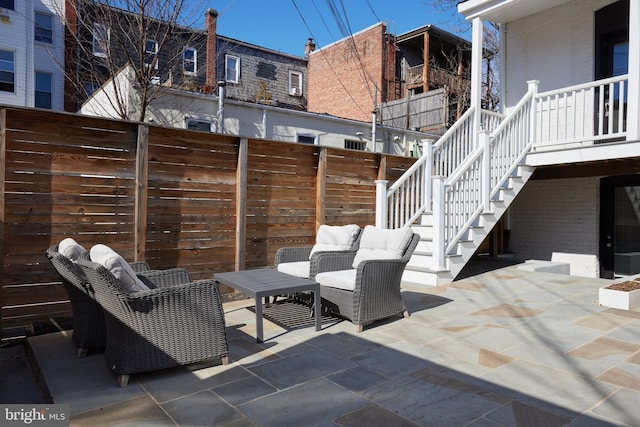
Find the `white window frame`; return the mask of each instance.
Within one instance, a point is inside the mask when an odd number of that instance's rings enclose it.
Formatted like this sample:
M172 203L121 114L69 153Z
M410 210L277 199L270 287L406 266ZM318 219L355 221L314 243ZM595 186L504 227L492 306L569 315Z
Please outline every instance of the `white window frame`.
M3 61L3 65L0 69L5 72L10 73L12 77L12 81L7 81L4 83L10 83L13 87L12 91L4 90L0 90L1 93L16 93L16 54L14 50L0 49L0 51L5 52L11 54L11 62L7 61ZM10 64L10 67L4 66L4 63Z
M34 78L34 107L39 108L53 109L53 74L48 72L39 71L35 71ZM38 81L37 77L39 74L45 76L49 76L49 86L48 91L46 90L39 89L37 85L37 81ZM36 100L38 93L48 94L49 98L49 106L40 106L36 105Z
M225 57L225 81L231 83L239 83L240 77L240 58L236 56L226 54ZM236 76L230 76L230 72L229 63L231 61L235 61L235 64L233 68L233 72Z
M110 28L104 25L94 22L93 27L92 51L94 56L106 58L109 50L110 40Z
M36 42L48 44L53 44L53 15L35 10L34 15L34 41ZM38 25L38 17L48 18L48 27Z
M313 134L309 133L296 133L296 142L311 145L318 145L318 135ZM302 141L299 139L304 138L313 139L313 143L309 142Z
M189 46L185 46L183 52L183 69L186 75L197 75L197 49ZM192 52L192 59L187 59L186 54L188 52ZM188 69L187 64L191 64L193 71Z
M302 96L303 92L302 93L303 76L302 72L291 70L289 72L289 94L292 96ZM295 75L297 79L297 84L295 84L294 77Z
M147 39L145 43L145 66L150 67L153 65L153 69L157 70L159 62L157 52L158 54L158 42L154 39ZM146 61L151 55L151 62ZM150 44L152 44L152 50L148 49Z
M201 125L209 124L209 128L208 132L213 132L213 127L214 123L211 121L202 119L194 118L189 118L187 117L185 121L185 128L189 130L191 130L206 131L203 129L190 129L189 126L190 123L197 123Z

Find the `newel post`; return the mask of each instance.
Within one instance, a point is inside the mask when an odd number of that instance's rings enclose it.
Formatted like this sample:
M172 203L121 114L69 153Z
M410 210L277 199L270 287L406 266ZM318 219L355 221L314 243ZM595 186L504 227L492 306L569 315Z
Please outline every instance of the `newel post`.
M432 198L433 190L432 192L433 167L434 163L433 140L423 140L423 145L426 157L426 161L423 167L424 171L423 182L423 203L425 207L425 213L432 213Z
M438 271L445 269L445 249L446 245L445 224L445 178L440 176L433 178L433 233L432 256L432 269Z
M537 80L531 80L527 81L528 87L528 91L532 93L530 112L529 135L530 142L533 148L536 141L537 113L536 96L538 92L538 87L540 82Z
M491 146L490 133L487 131L481 131L478 135L480 147L483 147L481 177L482 181L481 186L483 210L486 213L490 211L491 181Z
M387 229L387 188L388 180L376 180L376 211L375 224L376 228L383 229Z

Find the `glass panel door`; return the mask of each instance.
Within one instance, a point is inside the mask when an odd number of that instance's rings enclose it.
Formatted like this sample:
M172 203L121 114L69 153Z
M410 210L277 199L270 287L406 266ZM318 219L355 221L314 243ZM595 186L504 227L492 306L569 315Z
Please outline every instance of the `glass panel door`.
M615 186L614 236L613 247L614 251L614 277L620 277L640 274L640 186Z

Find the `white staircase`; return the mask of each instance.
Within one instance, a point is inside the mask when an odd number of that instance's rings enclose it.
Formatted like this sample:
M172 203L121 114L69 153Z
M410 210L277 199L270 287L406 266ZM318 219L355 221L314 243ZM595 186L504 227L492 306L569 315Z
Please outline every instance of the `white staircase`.
M536 115L530 114L536 89L533 84L525 96L507 117L486 111L477 111L472 107L435 144L427 143L422 157L397 181L387 190L385 181L378 181L376 225L383 228L395 228L410 226L422 237L405 270L402 281L433 286L451 282L474 254L531 176L534 168L524 164L525 155L530 151Z

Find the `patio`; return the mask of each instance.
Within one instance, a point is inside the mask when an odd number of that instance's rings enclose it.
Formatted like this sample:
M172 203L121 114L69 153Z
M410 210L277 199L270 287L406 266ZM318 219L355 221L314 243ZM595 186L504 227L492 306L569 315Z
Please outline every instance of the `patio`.
M71 405L71 425L243 425L280 426L284 425L483 426L640 425L640 313L608 309L598 305L598 288L607 281L572 276L527 271L503 264L502 268L477 274L469 270L465 279L440 287L421 289L403 286L403 295L412 315L409 319L394 318L365 327L364 333L356 334L352 323L324 317L322 332L315 332L312 319L302 307L290 304L274 305L266 314L276 322L264 320L265 343L255 344L255 316L250 309L253 299L225 304L231 364L133 375L127 388L118 388L115 377L108 371L101 354L89 354L86 358L77 360L70 336L63 332L28 338L30 357L42 376L40 384L53 403Z

